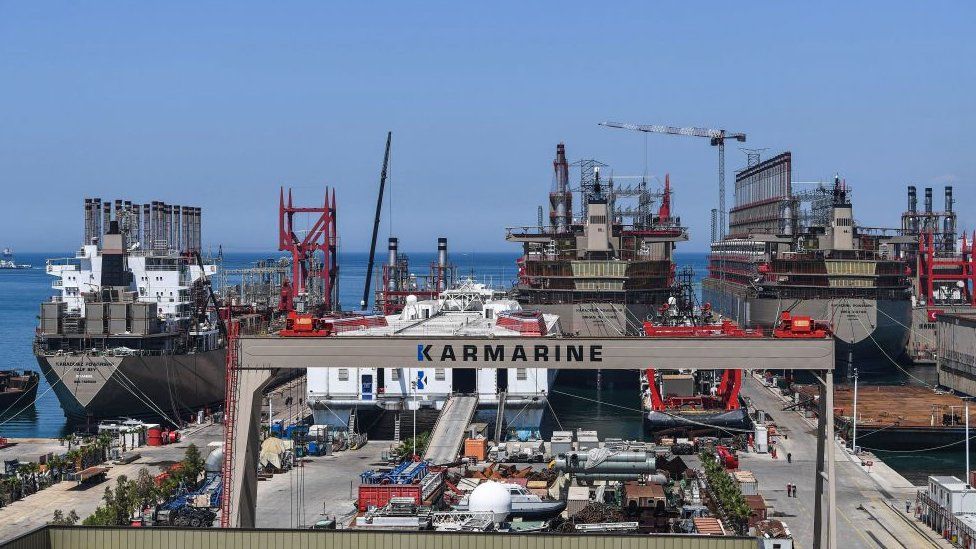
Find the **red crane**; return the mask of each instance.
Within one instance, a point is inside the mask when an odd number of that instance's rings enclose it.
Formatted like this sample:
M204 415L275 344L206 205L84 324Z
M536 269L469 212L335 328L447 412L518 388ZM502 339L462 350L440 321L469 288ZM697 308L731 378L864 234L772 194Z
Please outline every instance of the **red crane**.
M294 309L300 298L311 301L310 290L317 294L318 303L307 302L309 308L320 304L324 312L338 309L337 278L338 273L337 252L336 201L334 190L326 188L324 204L318 207L297 207L293 205L292 192L289 188L286 204L284 190L281 187L279 203L279 251L290 251L292 262L292 278L286 294L282 296L281 308L286 311ZM295 214L312 214L310 229L301 231L295 227ZM304 236L300 238L299 232L304 232ZM316 256L321 251L321 259Z

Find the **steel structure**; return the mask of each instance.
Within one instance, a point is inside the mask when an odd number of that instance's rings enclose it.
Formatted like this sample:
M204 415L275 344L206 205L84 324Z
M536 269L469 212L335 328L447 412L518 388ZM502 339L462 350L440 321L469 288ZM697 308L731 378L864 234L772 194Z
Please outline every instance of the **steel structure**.
M725 176L725 141L731 139L740 142L746 142L746 134L739 132L728 132L723 129L715 129L695 127L680 127L664 125L647 125L611 122L603 122L599 125L613 128L633 130L648 133L654 133L709 138L711 146L717 146L719 153L719 165L718 169L719 185L719 239L725 238L726 232L726 219L727 211L726 207Z
M292 275L289 294L285 296L291 302L286 304L288 309L298 306L304 301L309 306L321 306L325 311L335 310L338 306L338 292L337 283L338 271L337 252L336 205L335 192L326 188L324 205L319 207L294 207L291 188L289 190L286 204L284 191L281 187L279 203L279 251L286 251L290 253L292 262ZM314 215L311 227L306 231L301 231L295 224L295 214L310 214ZM299 232L304 232L304 236L300 238ZM316 256L321 252L321 258Z
M812 370L821 382L815 511L815 548L837 548L834 482L833 399L834 342L832 338L782 339L768 337L739 340L716 338L570 338L522 337L518 338L434 337L311 337L241 336L232 340L233 351L228 353L228 409L225 461L225 490L229 492L222 513L222 524L233 527L253 527L256 512L258 429L263 391L271 381L274 372L286 369L345 367L352 363L367 363L376 368L400 367L413 361L431 368L479 368L644 369L650 363L668 364L673 369L696 368L741 370L759 368Z
M369 257L363 294L360 304L360 309L365 310L368 303L371 286L371 280L374 263L376 245L379 227L384 191L387 178L391 144L392 132L388 132L386 143L383 163L380 178L380 182L374 219Z

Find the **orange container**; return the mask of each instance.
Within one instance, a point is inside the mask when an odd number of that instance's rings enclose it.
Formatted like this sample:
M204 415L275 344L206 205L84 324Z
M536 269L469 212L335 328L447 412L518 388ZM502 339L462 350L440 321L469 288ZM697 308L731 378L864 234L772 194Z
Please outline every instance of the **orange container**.
M478 461L483 461L487 459L488 440L483 438L475 439L469 438L465 440L464 457L476 459Z

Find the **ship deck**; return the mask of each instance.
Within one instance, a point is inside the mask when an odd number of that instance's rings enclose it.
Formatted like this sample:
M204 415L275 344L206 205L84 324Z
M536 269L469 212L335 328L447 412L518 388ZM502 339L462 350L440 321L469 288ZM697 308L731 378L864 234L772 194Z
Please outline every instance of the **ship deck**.
M895 427L906 428L939 429L959 427L964 423L963 399L952 394L937 392L925 387L917 386L871 386L859 385L858 390L857 426L859 430L865 429L865 433L874 428ZM847 384L835 385L834 402L836 419L844 424L849 423L853 413L854 386ZM801 385L796 387L801 396L801 401L813 397L817 390L815 385Z

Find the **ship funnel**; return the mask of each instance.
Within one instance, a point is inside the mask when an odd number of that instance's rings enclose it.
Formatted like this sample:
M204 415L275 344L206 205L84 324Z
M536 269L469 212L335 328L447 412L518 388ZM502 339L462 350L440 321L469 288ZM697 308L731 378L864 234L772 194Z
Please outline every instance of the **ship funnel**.
M443 237L439 237L437 242L438 256L438 271L437 278L438 290L442 291L447 289L446 284L447 252L447 238Z
M392 268L396 263L396 258L398 250L398 239L394 237L390 237L388 244L388 258L387 262Z
M913 186L908 186L908 206L907 210L912 213L915 213L917 210L917 191L916 187L912 185Z
M925 188L924 203L925 213L932 213L933 199L932 188L928 187Z

